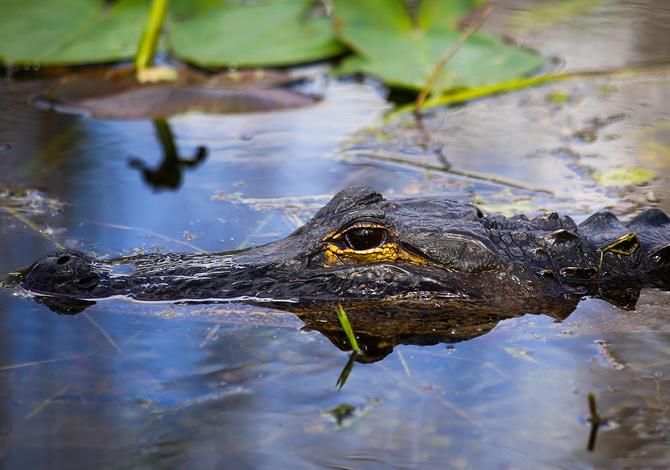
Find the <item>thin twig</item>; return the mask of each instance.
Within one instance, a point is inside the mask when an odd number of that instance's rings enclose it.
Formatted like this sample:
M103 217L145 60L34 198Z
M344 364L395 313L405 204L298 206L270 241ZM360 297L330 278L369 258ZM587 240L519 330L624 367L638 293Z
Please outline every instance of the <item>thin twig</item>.
M591 427L588 439L587 446L587 450L591 452L594 450L598 431L601 425L607 424L608 420L604 417L598 414L596 405L596 401L595 396L593 392L589 392L587 397L589 409L589 415L590 415L588 419L591 423Z
M55 244L58 248L63 249L64 247L57 241L51 237L43 231L35 224L20 214L16 210L7 207L4 209L8 211L11 215L19 220L33 230L46 238L51 242Z
M85 312L84 312L80 315L82 315L90 321L103 335L116 350L122 355L122 351L111 337L96 321Z
M431 91L437 79L442 72L446 64L456 53L463 45L468 38L477 30L490 14L493 9L493 6L489 5L481 11L473 23L463 32L459 38L445 54L440 59L427 83L415 101L415 113L419 112L427 96Z
M153 236L163 239L170 242L179 244L190 248L199 252L204 252L206 251L198 247L187 242L172 238L168 236L146 229L138 228L134 227L95 221L87 221L87 223L98 225L106 227L115 228L125 230L130 230L142 232L147 234Z
M199 344L199 349L201 349L212 339L219 329L221 325L220 323L217 323L208 333L200 345Z
M3 366L0 366L0 371L4 371L8 370L35 366L57 362L86 357L92 354L86 354L82 355L69 356L62 358L57 358L40 361L34 361L22 363Z
M38 406L24 417L24 421L28 421L34 417L38 414L50 404L53 403L53 398L55 397L50 397L45 400ZM69 384L61 388L55 396L59 396L66 392L70 386Z
M399 348L396 351L406 373L408 377L408 378L412 378L412 376L408 366Z
M437 171L446 173L471 179L479 180L507 187L548 194L553 194L551 191L543 188L527 186L502 178L488 174L453 168L446 169L442 166L419 163L421 162L407 160L403 154L364 152L356 152L355 155L359 157L400 164L432 171Z

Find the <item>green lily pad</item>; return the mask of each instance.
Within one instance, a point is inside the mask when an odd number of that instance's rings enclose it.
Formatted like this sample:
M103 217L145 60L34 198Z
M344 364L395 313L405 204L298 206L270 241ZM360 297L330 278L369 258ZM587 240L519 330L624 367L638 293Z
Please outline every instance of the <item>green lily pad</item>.
M24 1L0 0L0 55L9 65L20 64L55 66L110 62L124 60L133 57L145 25L149 9L147 0L121 0L108 9L103 0L28 0Z
M457 22L463 14L477 2L465 1L424 0L419 7L416 20L412 19L407 9L400 0L332 0L335 28L340 38L356 52L357 56L346 59L339 70L339 74L358 72L375 76L390 85L412 89L422 89L433 72L442 55L456 42L462 33L457 27ZM506 44L499 38L486 32L478 31L473 34L449 61L433 87L435 94L450 89L479 87L510 80L529 73L544 64L545 59L535 53Z
M623 168L618 168L596 173L593 177L597 182L604 186L628 186L645 184L652 180L657 176L655 171L649 169L637 167L625 167Z
M64 40L79 26L93 20L102 8L103 0L70 0L58 2L47 0L30 0L24 1L0 0L0 50L0 55L6 63L25 63L32 64L36 62L36 58L52 47L57 38Z
M344 49L334 36L329 19L323 16L308 17L313 4L311 0L276 0L257 4L214 4L201 8L196 15L178 17L169 23L170 44L173 53L182 60L202 66L246 67L269 66L281 66L323 59L342 53Z
M344 52L344 48L335 38L329 19L323 15L309 16L314 3L310 0L275 0L255 4L237 3L231 4L209 0L177 0L171 5L166 21L168 40L174 54L184 60L202 66L227 66L247 67L288 65L323 59ZM11 66L24 64L52 66L114 62L132 59L135 55L150 9L150 0L120 0L109 7L104 0L0 0L0 59Z

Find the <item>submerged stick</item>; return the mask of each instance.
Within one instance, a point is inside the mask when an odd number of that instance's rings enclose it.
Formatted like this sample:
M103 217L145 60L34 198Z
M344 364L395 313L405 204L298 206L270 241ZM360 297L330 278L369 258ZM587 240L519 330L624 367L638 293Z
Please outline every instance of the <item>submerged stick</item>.
M90 353L88 354L81 354L59 358L48 359L40 361L34 361L15 364L8 365L4 366L0 366L0 371L4 371L21 368L37 366L50 363L82 358L87 357L94 353Z
M397 353L403 367L409 379L410 378L411 380L412 376L410 370L400 350L401 349L397 349Z
M217 323L208 333L205 338L201 343L199 346L199 349L202 349L214 336L218 331L221 325L220 323Z
M99 330L106 339L114 348L119 354L122 354L122 351L116 343L106 331L89 315L85 311L81 314L95 327Z
M50 397L45 400L33 410L31 412L24 416L24 421L27 421L33 418L37 415L49 405L54 402L54 398L59 396L65 393L69 389L70 385L68 384L61 388L54 397Z
M596 402L595 396L593 392L589 392L587 399L588 400L589 412L590 415L588 419L591 423L591 427L587 444L587 450L591 453L594 449L598 430L601 425L607 424L607 419L599 415L597 411Z

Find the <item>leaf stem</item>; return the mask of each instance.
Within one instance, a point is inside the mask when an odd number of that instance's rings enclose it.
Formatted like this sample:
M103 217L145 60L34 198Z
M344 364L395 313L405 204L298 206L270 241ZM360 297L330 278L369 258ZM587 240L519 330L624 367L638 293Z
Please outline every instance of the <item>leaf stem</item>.
M458 89L447 92L436 97L427 99L423 108L431 108L466 102L501 93L513 91L560 81L611 76L634 76L649 73L667 73L669 67L664 64L658 65L634 67L610 70L594 71L572 72L517 79L505 82L501 82L491 85L475 88ZM411 103L393 109L386 114L384 118L405 114L415 110L415 104Z
M162 31L163 24L169 0L153 0L146 27L143 33L134 62L135 68L139 70L151 66L153 61Z

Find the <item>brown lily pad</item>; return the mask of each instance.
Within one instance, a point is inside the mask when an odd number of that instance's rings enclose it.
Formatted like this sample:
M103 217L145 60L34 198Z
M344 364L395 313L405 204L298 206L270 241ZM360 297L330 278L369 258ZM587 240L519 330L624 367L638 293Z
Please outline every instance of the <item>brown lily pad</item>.
M319 98L279 87L297 80L279 71L256 70L224 73L212 76L188 69L174 69L160 68L144 70L138 75L133 68L88 71L63 77L45 94L45 98L56 107L101 118L120 119L156 119L192 112L219 114L262 112L297 108L315 104Z

